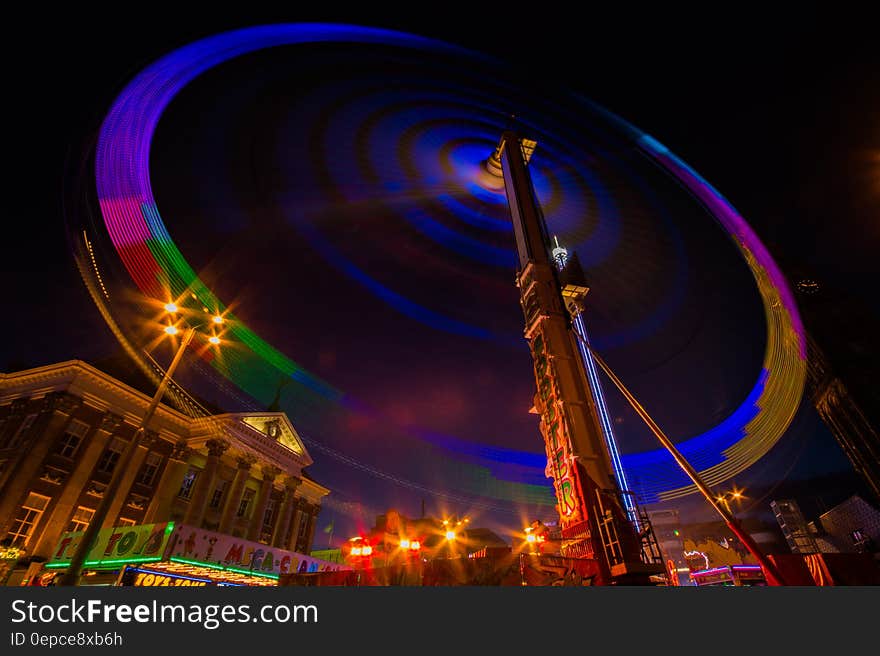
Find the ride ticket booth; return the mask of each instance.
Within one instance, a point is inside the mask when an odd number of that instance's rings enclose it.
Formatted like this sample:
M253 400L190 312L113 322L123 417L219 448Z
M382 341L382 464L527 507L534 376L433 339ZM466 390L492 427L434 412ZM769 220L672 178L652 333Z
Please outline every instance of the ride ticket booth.
M350 568L345 565L324 561L302 554L183 524L165 523L117 527L102 529L84 564L81 585L103 585L149 587L258 586L276 586L280 576L289 573L324 572ZM44 566L45 570L60 572L66 570L83 534L81 531L62 534L50 560Z

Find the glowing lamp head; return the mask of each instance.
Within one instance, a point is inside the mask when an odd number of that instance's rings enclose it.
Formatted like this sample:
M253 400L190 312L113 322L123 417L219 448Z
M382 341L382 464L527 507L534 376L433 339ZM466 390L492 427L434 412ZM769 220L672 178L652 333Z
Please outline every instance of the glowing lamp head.
M351 550L351 555L355 556L359 556L362 555L362 548L360 547L352 547Z
M537 537L534 534L530 533L526 536L526 541L530 543L534 543L537 541Z
M164 308L167 312L171 313L175 313L178 311L178 307L176 304L169 302L169 303L165 304Z
M222 324L224 321L223 317L219 315L214 315L212 318L213 323L218 324Z
M178 333L178 329L174 326L172 325L168 325L164 330L165 333L169 335L175 335Z
M208 341L212 344L215 345L219 345L220 343L220 339L216 336L211 336Z
M450 541L455 540L456 535L454 531L450 530L445 532L445 538Z
M372 551L372 547L368 545L367 545L362 548L362 555L366 556L371 555Z
M403 549L409 549L411 544L409 540L404 538L400 540L400 548Z
M416 551L420 550L421 546L419 541L415 540L410 542L410 544L409 548L414 551Z

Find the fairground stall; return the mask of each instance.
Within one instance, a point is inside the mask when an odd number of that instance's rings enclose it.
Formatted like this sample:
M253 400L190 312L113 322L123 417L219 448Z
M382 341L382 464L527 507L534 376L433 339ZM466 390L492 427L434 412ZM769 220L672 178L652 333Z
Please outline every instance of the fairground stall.
M84 564L83 585L115 585L144 587L167 586L276 586L280 576L293 573L329 572L349 569L347 565L320 560L306 555L183 524L164 523L108 528L101 531ZM51 585L55 574L67 568L84 532L64 533L39 579L42 585Z

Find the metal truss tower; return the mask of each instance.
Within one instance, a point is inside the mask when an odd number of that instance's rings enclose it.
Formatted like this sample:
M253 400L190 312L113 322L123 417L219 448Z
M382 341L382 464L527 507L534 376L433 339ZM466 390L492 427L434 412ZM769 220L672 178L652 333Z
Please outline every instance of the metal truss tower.
M616 445L610 449L586 363L593 361L582 355L582 337L575 332L588 290L576 254L569 258L558 245L553 254L542 211L537 201L527 164L537 143L507 131L487 163L488 171L502 174L514 228L519 261L517 280L525 322L525 337L531 349L537 386L533 411L539 415L548 460L546 474L553 479L565 556L597 559L604 584L648 583L650 575L662 575L664 570L647 516L639 514L631 497L615 474Z

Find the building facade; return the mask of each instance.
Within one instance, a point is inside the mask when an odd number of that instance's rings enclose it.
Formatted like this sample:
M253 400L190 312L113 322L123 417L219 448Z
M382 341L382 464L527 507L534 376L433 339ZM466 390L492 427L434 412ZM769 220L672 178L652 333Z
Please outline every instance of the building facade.
M303 470L313 462L287 416L282 412L236 413L193 418L160 404L135 455L103 527L149 524L172 521L303 554L310 552L322 499L330 491L312 480ZM97 507L127 441L131 440L151 400L148 396L81 361L71 361L0 375L0 543L25 551L24 563L48 560L63 533L85 529Z
M810 530L797 502L792 499L772 501L770 505L773 512L792 553L799 554L819 553L819 549L814 536Z
M821 527L823 533L831 537L837 550L843 552L859 552L876 553L880 556L880 511L857 495L855 495L821 515L816 523Z
M679 511L674 509L648 511L648 515L664 560L667 565L667 572L669 576L674 576L678 585L690 584L688 563L685 556L684 539Z
M860 407L844 383L833 370L828 360L815 341L811 339L809 343L808 369L812 400L819 415L839 444L857 472L868 487L876 501L880 501L880 435Z

